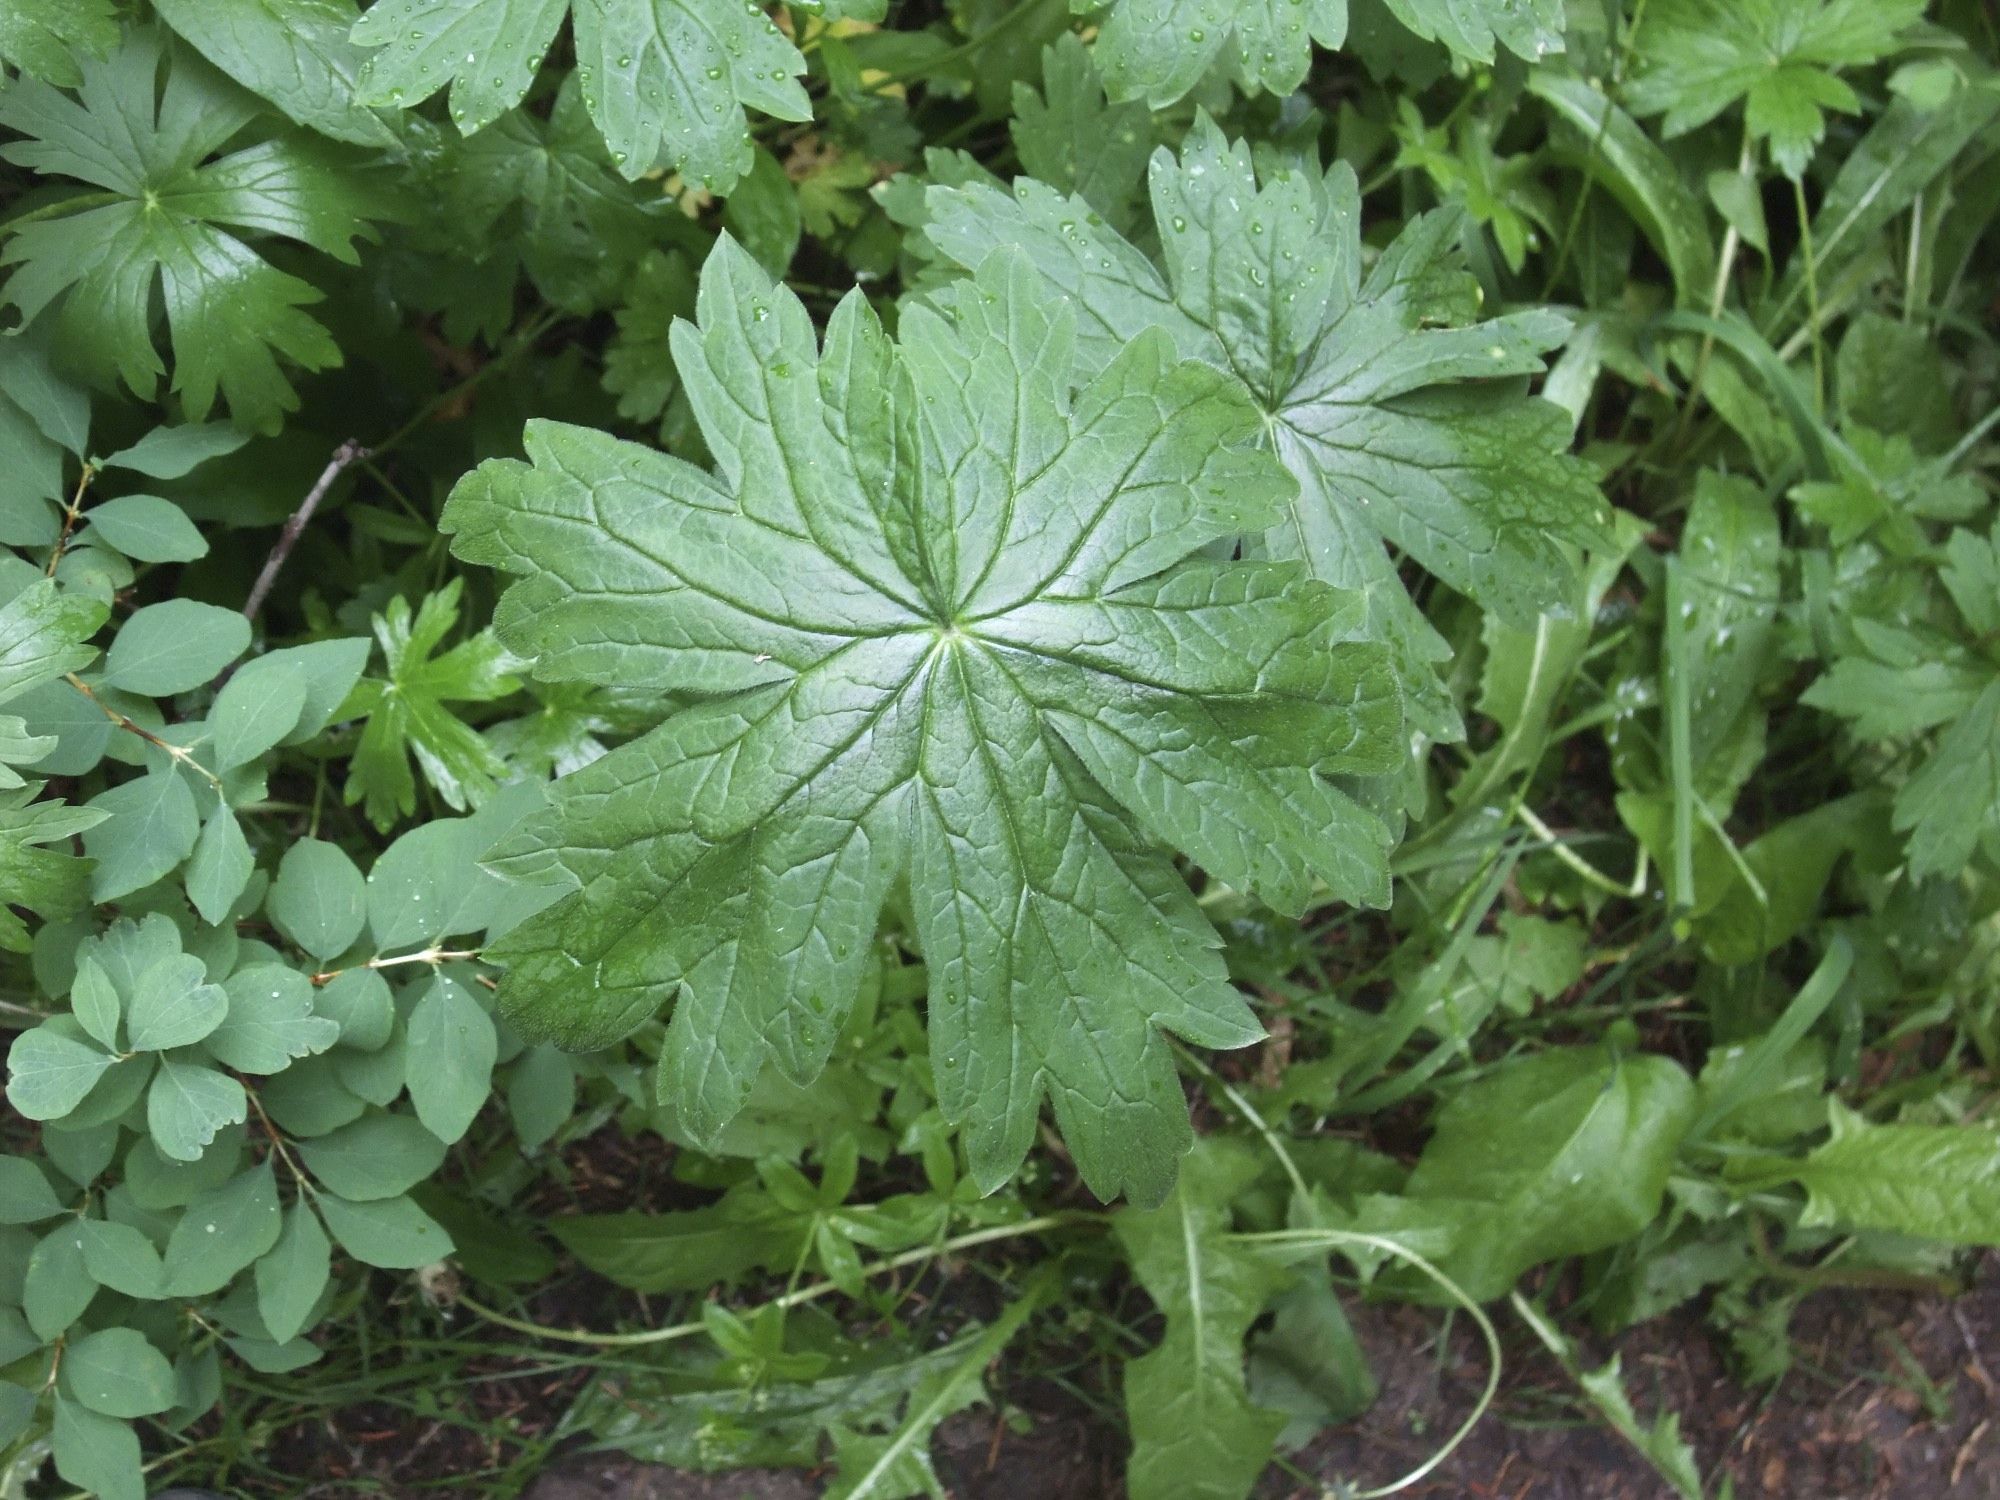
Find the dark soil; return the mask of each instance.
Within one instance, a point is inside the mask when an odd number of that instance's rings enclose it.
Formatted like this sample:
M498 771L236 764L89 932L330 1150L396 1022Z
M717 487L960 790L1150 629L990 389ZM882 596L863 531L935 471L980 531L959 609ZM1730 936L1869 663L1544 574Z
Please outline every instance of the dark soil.
M1713 1494L1727 1475L1739 1500L1989 1500L2000 1495L2000 1392L1986 1358L2000 1365L2000 1276L1990 1261L1973 1291L1955 1300L1827 1291L1806 1300L1793 1321L1795 1367L1774 1389L1750 1390L1730 1376L1727 1346L1693 1311L1658 1320L1590 1352L1595 1360L1620 1354L1629 1392L1644 1421L1663 1409L1679 1413ZM1512 1340L1498 1405L1444 1464L1402 1494L1434 1500L1652 1500L1672 1494L1640 1455L1590 1417L1571 1383L1539 1347ZM1381 1384L1381 1397L1363 1418L1327 1433L1265 1477L1259 1500L1308 1500L1343 1482L1363 1489L1390 1482L1423 1461L1469 1410L1484 1380L1483 1347L1462 1320L1441 1351L1439 1314L1408 1307L1364 1306L1353 1310L1356 1328ZM1004 1429L990 1410L962 1414L940 1430L938 1471L954 1500L1115 1500L1121 1439L1077 1404L1035 1392L1010 1402L1033 1419L1027 1434ZM613 1454L575 1454L558 1460L528 1492L528 1500L810 1500L823 1489L818 1477L790 1471L697 1476L631 1462Z

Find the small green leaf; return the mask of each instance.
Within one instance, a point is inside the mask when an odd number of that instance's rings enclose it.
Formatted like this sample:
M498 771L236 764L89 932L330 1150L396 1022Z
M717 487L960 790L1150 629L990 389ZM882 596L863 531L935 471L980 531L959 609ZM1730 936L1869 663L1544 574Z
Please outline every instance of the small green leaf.
M108 1051L118 1052L118 1032L123 1006L117 988L96 960L86 955L80 958L70 995L71 1010L79 1025Z
M282 1232L283 1222L272 1166L268 1160L193 1199L170 1235L164 1257L169 1295L182 1298L203 1296L221 1289L243 1269L272 1248Z
M106 816L83 834L85 851L96 863L90 877L92 898L100 902L111 901L148 886L172 872L194 852L201 826L194 795L183 776L170 767L154 766L146 775L114 785L91 800L87 807Z
M196 1160L224 1126L245 1121L248 1101L242 1085L227 1075L190 1061L165 1055L147 1093L147 1126L156 1148L167 1157L183 1161Z
M440 1261L452 1252L452 1242L444 1230L407 1197L396 1197L366 1202L352 1202L326 1192L316 1200L336 1241L363 1264L389 1269L415 1269Z
M206 983L203 962L191 955L176 954L149 966L137 976L127 1016L127 1034L132 1050L159 1051L191 1045L210 1034L223 1020L229 1003L221 986Z
M1525 1270L1548 1259L1599 1250L1637 1234L1657 1217L1676 1150L1694 1115L1694 1087L1678 1064L1659 1056L1620 1057L1602 1049L1570 1046L1505 1061L1451 1097L1439 1114L1433 1136L1400 1196L1372 1195L1359 1199L1355 1227L1412 1241L1477 1301L1503 1296Z
M29 1224L52 1218L63 1212L63 1206L42 1171L29 1159L11 1155L0 1155L0 1225Z
M252 761L290 735L297 726L306 701L307 680L284 653L275 653L248 661L217 694L208 719L218 769L225 771Z
M366 918L366 884L356 865L337 845L308 838L292 845L285 853L266 901L266 910L280 930L311 955L327 961L345 951L360 934Z
M152 1240L132 1225L106 1220L85 1220L82 1224L82 1249L84 1264L90 1276L101 1285L125 1295L143 1299L158 1299L165 1296L165 1274L162 1259Z
M498 1038L491 1018L464 987L441 975L430 984L409 1014L407 1038L408 1089L419 1117L432 1134L447 1143L459 1141L489 1096Z
M330 1275L330 1244L314 1213L302 1197L286 1211L283 1229L275 1246L256 1262L254 1275L259 1313L272 1339L281 1344L301 1334Z
M224 922L247 885L256 865L237 817L226 804L219 803L205 821L186 870L185 881L189 899L204 921L216 926Z
M190 422L175 426L163 426L153 429L129 447L100 460L100 466L129 469L157 479L179 479L209 460L234 452L250 440L251 434L225 422Z
M162 1412L176 1403L176 1384L171 1364L143 1335L131 1329L117 1328L90 1333L68 1345L61 1371L71 1395L94 1411L110 1417L136 1418Z
M417 1120L401 1115L373 1113L319 1138L298 1143L300 1159L327 1189L352 1201L369 1201L398 1196L429 1177L445 1159L446 1146Z
M576 1067L568 1055L553 1047L541 1045L529 1048L514 1064L508 1078L506 1093L508 1107L521 1148L531 1152L546 1143L573 1113L576 1101Z
M29 1254L20 1293L21 1308L29 1325L42 1340L53 1340L83 1316L99 1289L87 1270L83 1254L82 1220L71 1220L44 1234Z
M204 1046L216 1059L239 1072L266 1074L282 1072L293 1060L325 1051L339 1040L339 1024L314 1013L314 991L309 977L285 964L252 964L231 975L224 985L229 1007L222 1024L205 1039Z
M53 1120L68 1115L112 1065L113 1057L57 1031L45 1024L17 1036L9 1048L7 1097L15 1109L28 1120Z
M138 1437L125 1422L101 1414L59 1393L55 1399L52 1434L53 1457L58 1475L99 1500L146 1500Z
M389 1040L397 1016L388 983L376 970L359 967L342 972L318 990L314 1002L315 1014L334 1020L340 1029L340 1042L345 1047L368 1053L382 1048Z
M208 554L208 544L183 510L170 501L151 495L128 495L100 503L88 512L89 527L112 547L135 561L158 563L190 561Z
M128 618L114 639L105 659L105 681L115 688L152 697L164 697L193 690L209 682L249 646L250 624L240 613L191 600L175 599L143 607Z
M352 758L343 796L348 803L362 802L371 821L384 830L416 809L415 786L408 759L413 754L428 781L449 806L460 811L484 801L495 789L506 768L487 741L447 706L454 702L488 702L513 692L519 683L509 672L512 659L490 632L482 632L440 653L439 647L457 623L463 581L455 578L445 589L427 596L413 616L408 601L398 596L373 623L386 663L386 678L364 680L351 695L343 711L367 721Z

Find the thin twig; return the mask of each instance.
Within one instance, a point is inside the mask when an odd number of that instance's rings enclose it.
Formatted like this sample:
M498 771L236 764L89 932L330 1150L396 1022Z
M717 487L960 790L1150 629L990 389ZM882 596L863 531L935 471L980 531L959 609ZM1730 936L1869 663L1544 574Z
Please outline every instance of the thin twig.
M370 452L356 440L350 438L338 448L298 508L287 521L250 593L242 611L245 619L254 621L276 581L277 577L294 546L319 505L340 475L351 465L368 457Z
M51 550L45 569L46 576L54 576L81 516L83 499L97 471L91 463L84 462L80 477L71 499L63 511L59 534Z
M103 713L114 725L134 735L163 752L173 761L206 780L219 794L223 783L218 776L200 763L188 749L168 741L103 701L88 683L73 673L65 674L64 680Z

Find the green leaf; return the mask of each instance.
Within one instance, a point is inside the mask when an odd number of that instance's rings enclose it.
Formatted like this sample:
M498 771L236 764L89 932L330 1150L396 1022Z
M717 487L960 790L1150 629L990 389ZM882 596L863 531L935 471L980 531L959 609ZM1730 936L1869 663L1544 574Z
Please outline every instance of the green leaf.
M131 1225L105 1220L84 1220L81 1226L83 1263L90 1277L102 1286L135 1298L158 1299L166 1296L163 1260L151 1239Z
M82 1251L82 1220L71 1220L44 1234L29 1255L19 1295L23 1314L35 1334L44 1341L54 1340L84 1315L99 1288L86 1269Z
M509 789L468 819L437 819L400 836L376 861L367 878L368 927L377 950L386 953L414 945L440 945L448 938L479 932L506 916L520 892L476 863L541 800L538 795L522 795L527 789Z
M1788 177L1800 177L1824 133L1823 108L1855 113L1861 105L1853 90L1834 75L1841 70L1869 65L1895 48L1898 34L1923 16L1924 0L1657 0L1648 9L1632 38L1641 65L1626 87L1626 99L1638 115L1663 114L1662 129L1669 139L1701 126L1743 99L1749 138L1769 141L1773 158Z
M1835 1101L1829 1102L1832 1137L1785 1173L1808 1189L1809 1199L1802 1223L1848 1231L1877 1230L1968 1246L2000 1245L2000 1134L1984 1123L1953 1126L1874 1124Z
M28 1158L0 1154L0 1224L28 1224L55 1217L63 1212L63 1206L42 1171Z
M1111 103L1091 52L1074 33L1066 33L1042 53L1042 91L1038 94L1023 82L1014 84L1015 117L1009 128L1026 174L1080 198L1121 228L1132 216L1133 200L1142 181L1153 142L1152 118L1146 106L1135 101Z
M1181 846L1218 877L1298 911L1321 881L1341 898L1382 900L1387 836L1379 823L1315 772L1385 770L1402 755L1398 697L1381 651L1339 638L1348 601L1289 565L1183 560L1200 546L1267 526L1289 485L1268 458L1239 448L1260 426L1241 391L1209 366L1174 361L1163 335L1140 337L1078 394L1070 391L1071 324L1019 257L995 257L956 303L956 322L912 308L894 346L859 296L844 300L819 351L803 308L725 237L703 273L700 324L676 329L675 356L721 475L583 430L536 422L526 433L532 465L490 462L456 489L443 520L462 557L528 575L502 598L495 628L542 675L708 697L557 785L553 804L495 854L497 868L568 894L487 951L510 966L501 1006L528 1036L582 1049L610 1044L678 994L659 1084L696 1140L712 1140L742 1106L768 1059L797 1083L819 1074L852 1004L889 882L907 870L918 938L929 961L931 1053L943 1109L965 1126L976 1179L993 1189L1028 1151L1044 1091L1092 1190L1158 1199L1190 1134L1163 1029L1217 1047L1259 1035L1180 880L1153 843Z
M446 1146L414 1118L376 1112L321 1137L299 1142L296 1148L302 1161L327 1189L349 1200L368 1201L398 1196L430 1176L445 1159Z
M492 1019L464 987L441 975L431 982L408 1015L407 1044L408 1089L419 1119L429 1131L448 1144L461 1138L491 1093L491 1072L497 1053L497 1036Z
M147 1126L156 1149L171 1159L195 1161L224 1126L244 1122L248 1104L243 1086L233 1078L192 1061L168 1056L162 1058L147 1094Z
M91 530L113 548L136 561L156 563L189 561L206 555L209 547L199 530L180 507L155 495L127 495L100 503L87 512Z
M138 1437L127 1423L90 1410L79 1402L56 1395L52 1431L53 1458L59 1476L100 1500L146 1500Z
M1606 188L1639 226L1669 266L1678 305L1689 309L1707 306L1715 277L1716 253L1697 199L1691 193L1677 164L1637 123L1590 82L1550 68L1536 68L1528 73L1527 89L1547 104L1564 126L1552 142L1556 155Z
M367 55L348 37L358 18L353 0L154 0L161 18L213 63L239 83L276 105L292 121L335 139L359 145L381 147L393 145L396 135L376 116L357 102L358 83Z
M941 1421L985 1399L982 1374L1000 1357L1032 1313L1048 1301L1053 1282L1045 1275L1022 1297L1012 1302L987 1328L959 1338L949 1347L954 1357L949 1366L927 1375L913 1387L894 1430L880 1434L858 1434L844 1424L833 1428L836 1472L824 1493L826 1500L904 1500L908 1497L935 1496L943 1491L929 1453L933 1437Z
M222 1289L242 1270L270 1250L280 1237L283 1222L272 1165L268 1160L193 1199L170 1235L165 1257L169 1295L182 1298L203 1296Z
M203 961L191 955L175 954L148 967L136 978L126 1015L127 1035L132 1051L161 1051L190 1045L206 1037L222 1022L229 1003L222 986L206 983Z
M286 1211L283 1229L274 1247L256 1262L254 1274L258 1312L273 1340L283 1344L301 1334L330 1276L330 1244L310 1206L301 1198Z
M93 206L17 227L0 258L14 268L5 297L29 322L60 301L55 333L68 355L101 380L115 375L150 400L163 367L152 340L148 305L158 284L175 358L173 388L190 418L206 416L220 391L241 427L270 431L299 403L277 360L280 354L311 370L338 363L339 352L324 328L300 309L320 296L310 285L265 261L231 230L239 228L296 240L347 262L374 209L365 182L312 143L270 139L210 161L254 112L246 96L195 58L176 56L154 101L164 49L157 33L134 29L107 62L86 62L76 100L29 78L0 95L0 122L25 137L0 148L0 156L42 174L77 179L101 191L77 199Z
M1564 49L1565 16L1562 0L1385 0L1390 11L1417 36L1443 43L1455 55L1483 63L1493 63L1495 42L1533 63Z
M427 596L413 618L407 600L397 597L373 623L385 659L386 677L365 679L350 696L343 713L368 720L351 762L344 793L347 803L363 802L369 818L382 830L416 809L416 792L408 757L413 753L428 782L452 809L463 811L489 797L506 769L487 741L445 705L455 702L486 702L506 696L519 685L509 672L511 657L490 632L482 632L439 654L439 647L457 622L463 580L454 578L444 590Z
M1994 679L1938 739L1930 755L1897 793L1894 812L1894 827L1909 834L1909 869L1914 878L1960 871L1983 840L1991 844L2000 832L2000 678Z
M200 821L193 793L184 778L171 768L155 767L142 777L120 783L93 798L87 806L105 819L83 833L85 852L96 862L90 876L91 895L98 902L110 901L152 884L177 868L193 852L200 833Z
M14 1109L29 1120L53 1120L69 1114L110 1067L114 1059L106 1053L61 1033L46 1023L17 1036L9 1048L7 1097Z
M1779 603L1782 543L1775 509L1761 490L1747 479L1705 471L1698 476L1680 543L1680 611L1668 627L1681 633L1677 652L1669 655L1666 671L1682 675L1691 714L1691 753L1701 787L1735 792L1727 782L1725 749L1752 710L1752 696L1772 650Z
M797 250L804 229L798 191L784 167L768 151L755 149L750 167L730 193L724 209L724 227L771 274L780 278L786 273Z
M228 1010L223 1022L205 1039L204 1046L214 1058L239 1072L271 1074L283 1071L293 1060L328 1050L340 1039L340 1026L331 1019L314 1014L313 985L307 975L285 965L265 963L242 967L225 982Z
M118 41L118 23L112 0L0 0L0 61L22 73L50 84L73 87L83 79L76 54L102 58Z
M190 901L204 921L216 926L225 921L238 898L242 895L254 870L254 859L237 818L227 805L219 803L203 825L186 872L186 888Z
M0 606L0 703L88 664L96 655L96 649L84 644L103 622L107 611L101 602L82 596L60 593L52 580L37 580Z
M366 882L351 858L337 846L321 840L303 839L293 844L284 855L266 900L266 911L280 931L314 957L327 961L344 952L359 936L366 920Z
M106 656L105 682L122 690L155 698L194 690L208 682L247 648L250 638L250 623L238 612L190 600L174 599L140 608L120 628Z
M532 1152L550 1140L575 1110L577 1085L576 1068L568 1055L553 1047L540 1045L528 1049L514 1064L508 1076L506 1095L509 1112L521 1149Z
M413 1269L439 1262L452 1252L452 1242L443 1229L406 1196L354 1203L325 1192L316 1199L330 1231L343 1248L364 1264L389 1269Z
M794 76L804 70L803 58L760 8L730 0L575 0L573 28L578 71L587 107L621 173L635 179L661 164L716 192L727 192L751 164L746 106L787 121L810 119L810 104ZM363 103L414 105L449 84L451 119L468 135L483 128L523 99L571 0L378 0L353 29L356 43L381 49L368 62L361 82Z
M70 996L71 1010L78 1024L107 1051L118 1052L117 1035L124 1005L117 988L101 966L88 955L79 958Z
M171 1364L143 1335L131 1329L113 1328L88 1334L68 1346L61 1371L70 1394L94 1411L110 1417L135 1418L158 1413L175 1404L176 1384Z
M1287 95L1303 83L1311 60L1311 41L1333 50L1341 46L1347 32L1347 0L1115 0L1096 43L1099 63L1113 99L1141 100L1159 110L1188 94L1220 57L1246 89ZM1096 9L1098 0L1071 0L1076 10Z
M1491 377L1515 377L1541 369L1541 355L1567 337L1566 321L1539 309L1474 323L1477 289L1456 263L1459 215L1442 211L1414 220L1362 279L1357 184L1344 164L1324 174L1288 166L1256 174L1247 146L1230 144L1204 117L1176 158L1156 152L1151 172L1155 216L1164 244L1165 272L1094 219L1088 205L1025 181L1011 195L983 185L931 189L929 238L954 262L969 269L1008 244L1027 248L1048 289L1076 306L1083 370L1094 371L1150 326L1167 328L1182 353L1232 372L1263 413L1269 442L1300 486L1296 504L1261 540L1268 556L1303 561L1315 575L1366 600L1354 633L1392 645L1414 727L1433 738L1457 737L1457 716L1435 675L1448 650L1409 596L1383 543L1393 543L1445 582L1517 625L1570 605L1576 567L1564 545L1603 542L1604 505L1586 471L1562 453L1570 437L1565 413Z
M789 1270L802 1253L811 1224L798 1216L777 1210L764 1192L739 1188L712 1205L674 1212L559 1216L549 1221L550 1232L585 1266L622 1286L647 1293L707 1291L713 1285L738 1283L753 1272Z
M127 468L161 480L180 478L211 459L234 452L250 440L250 434L225 423L188 422L177 426L160 426L148 432L134 444L99 461L101 467Z
M224 686L217 695L208 718L218 770L228 770L248 763L289 736L298 724L306 702L307 684L303 674L283 659L287 653L276 653L247 662Z
M1137 1279L1166 1317L1166 1334L1157 1348L1125 1365L1124 1396L1134 1444L1126 1481L1132 1500L1241 1500L1266 1465L1286 1416L1254 1405L1244 1382L1244 1338L1270 1298L1291 1278L1281 1266L1231 1241L1230 1205L1257 1174L1258 1162L1240 1143L1209 1138L1196 1147L1171 1198L1159 1210L1122 1210L1113 1223Z
M1471 1297L1483 1301L1505 1295L1524 1271L1546 1260L1605 1248L1637 1234L1657 1217L1678 1142L1694 1116L1694 1087L1678 1064L1657 1056L1618 1057L1597 1048L1570 1047L1529 1055L1502 1064L1454 1094L1439 1112L1434 1133L1400 1197L1368 1196L1358 1201L1355 1227L1404 1240L1425 1253Z

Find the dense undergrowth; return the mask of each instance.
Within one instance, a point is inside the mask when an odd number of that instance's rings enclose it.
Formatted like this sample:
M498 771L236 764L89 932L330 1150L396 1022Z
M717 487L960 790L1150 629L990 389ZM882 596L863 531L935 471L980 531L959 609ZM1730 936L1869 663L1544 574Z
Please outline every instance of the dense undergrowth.
M136 1498L170 1478L272 1496L309 1481L279 1435L368 1402L392 1431L478 1428L483 1459L434 1482L516 1494L556 1442L579 1437L687 1468L810 1465L836 1497L937 1494L930 1436L945 1417L1031 1376L1124 1415L1132 1496L1233 1499L1375 1389L1346 1321L1356 1298L1412 1299L1537 1338L1680 1494L1714 1493L1668 1413L1641 1414L1573 1341L1697 1304L1755 1384L1785 1371L1798 1300L1825 1285L1951 1288L2000 1232L2000 523L1994 508L2000 35L1969 0L800 0L203 0L0 0L0 298L0 1010L9 1070L0 1169L0 1492ZM447 1395L513 1378L561 1405L528 1433Z

